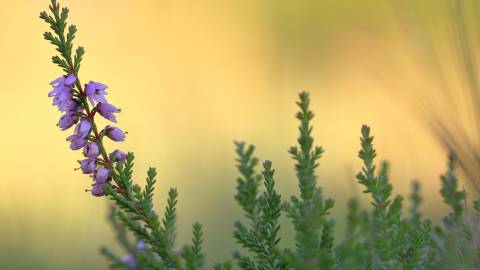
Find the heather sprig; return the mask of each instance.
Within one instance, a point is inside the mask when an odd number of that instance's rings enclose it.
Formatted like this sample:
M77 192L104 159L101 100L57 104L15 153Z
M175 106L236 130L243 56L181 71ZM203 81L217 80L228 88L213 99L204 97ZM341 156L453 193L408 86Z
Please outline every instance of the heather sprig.
M253 156L254 146L249 146L246 150L243 143L237 141L237 154L239 155L237 167L245 179L239 178L237 182L237 193L236 197L238 202L245 210L250 226L247 226L240 222L235 223L234 239L244 248L255 256L252 258L237 252L233 255L242 269L284 269L285 266L282 260L278 244L280 241L278 234L280 227L279 219L282 211L280 195L276 192L275 187L274 172L271 161L264 161L262 175L263 175L265 192L257 197L259 177L255 177L255 166L258 160ZM247 204L247 199L251 200Z
M289 152L296 163L295 167L300 193L300 197L292 196L290 202L284 204L287 215L291 218L295 228L296 252L288 251L286 255L287 261L296 269L316 269L320 268L329 269L334 269L336 260L332 251L333 232L332 229L334 221L328 217L330 209L334 206L334 199L324 199L321 188L317 186L316 179L315 170L318 166L318 160L324 151L320 146L314 146L314 140L311 134L313 128L310 123L315 114L309 109L310 103L309 94L306 92L302 92L297 103L300 109L296 116L300 123L299 130L300 134L297 141L298 145L290 148Z
M204 269L205 261L205 256L202 249L203 237L203 232L202 225L196 222L193 226L193 231L192 246L185 246L182 253L182 256L185 261L185 270L197 270Z
M84 52L82 47L77 48L75 56L72 56L73 43L77 27L71 24L65 34L69 10L65 7L61 8L57 0L52 0L49 8L51 13L41 12L40 17L49 24L53 32L45 32L44 38L54 44L60 55L53 56L53 62L61 67L66 74L50 82L54 88L49 94L54 100L60 111L66 114L59 120L59 125L62 130L66 130L76 124L74 134L67 138L72 150L83 149L84 160L79 161L81 171L86 174L90 174L93 180L91 191L92 195L97 196L107 195L116 205L116 217L110 219L117 231L118 240L128 252L121 258L115 255L107 249L102 249L102 253L112 262L112 268L125 267L129 269L145 268L152 269L183 269L184 262L180 252L174 251L175 241L177 190L172 188L169 193L164 218L161 220L153 208L153 194L157 171L153 168L148 169L145 189L140 188L132 179L134 154L130 153L126 154L118 149L109 153L104 146L104 138L108 137L113 141L120 142L125 140L125 133L117 127L108 125L102 129L98 129L95 119L97 113L112 122L118 122L115 113L119 113L120 109L109 103L106 98L108 87L102 83L91 81L83 86L80 82L78 73ZM190 256L183 256L187 265L193 265L198 269L202 267L201 256L201 228L197 224L194 228L194 254ZM132 232L142 248L136 251L126 242L123 226ZM117 219L122 225L118 224Z
M40 12L40 18L47 22L53 32L44 32L44 38L54 45L60 55L56 55L52 58L53 62L61 67L66 74L54 80L50 84L55 88L47 95L53 98L53 104L57 106L60 111L65 113L60 119L58 126L63 130L67 130L78 122L73 135L67 137L71 150L78 150L83 148L83 153L86 159L79 161L82 172L91 175L93 181L91 192L93 196L103 196L105 187L112 184L113 179L115 189L122 190L126 187L117 181L114 170L115 165L104 146L104 136L108 137L114 141L123 141L125 137L124 132L115 127L108 126L100 130L94 120L97 112L108 120L116 122L114 114L121 111L110 104L105 100L107 85L91 82L85 85L85 90L79 79L78 74L84 53L83 47L78 47L72 56L73 43L77 29L75 25L68 25L67 21L69 12L68 7L61 7L57 0L52 0L49 7L50 13ZM90 108L86 98L101 101L95 106Z
M441 176L441 183L442 187L440 191L445 203L451 207L453 211L450 218L453 221L458 221L461 217L463 213L464 209L464 205L466 197L465 191L458 190L458 181L456 171L456 161L457 159L455 153L451 152L449 156L448 169L446 173Z

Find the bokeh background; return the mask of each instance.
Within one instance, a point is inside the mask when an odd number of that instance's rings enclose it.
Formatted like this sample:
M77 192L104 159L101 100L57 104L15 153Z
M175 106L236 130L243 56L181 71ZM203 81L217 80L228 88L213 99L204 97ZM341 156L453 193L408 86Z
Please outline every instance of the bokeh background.
M295 143L297 133L295 116L297 93L305 89L311 93L313 109L316 113L314 135L326 151L318 171L319 182L327 195L335 197L338 202L333 213L341 231L346 202L350 196L360 196L368 204L353 176L360 166L357 156L360 126L366 122L372 127L380 157L392 163L392 179L396 193L408 194L412 178L421 180L425 199L423 210L436 221L445 209L438 194L440 173L445 169L446 152L431 131L425 116L425 106L436 113L440 119L457 107L466 120L462 124L468 129L471 118L460 98L451 104L452 98L441 89L447 88L461 96L464 82L457 69L458 61L451 21L455 21L452 1L316 0L153 0L131 1L63 0L71 9L70 21L79 27L76 44L85 46L86 53L80 73L81 79L101 81L110 86L108 100L122 108L118 126L128 131L127 142L120 144L108 144L109 149L119 147L136 153L136 180L143 183L148 165L157 167L159 174L156 196L158 210L163 208L168 188L172 186L179 188L179 244L189 241L191 224L197 220L204 225L208 263L228 259L235 246L232 236L233 223L242 213L233 200L236 174L232 141L239 139L256 144L259 158L272 160L276 169L279 189L284 198L296 193L296 180L287 148ZM62 132L55 126L60 115L47 96L50 80L62 74L50 61L55 49L41 38L47 27L38 17L39 12L46 9L49 1L26 0L12 1L0 0L0 89L1 93L0 172L0 269L106 269L106 263L97 251L101 245L114 246L113 235L105 219L109 202L104 198L94 198L84 191L90 183L88 178L73 170L81 153L69 151L65 137L72 131ZM476 22L478 7L471 1L462 1L469 6L465 21L469 36L477 37ZM286 224L285 239L292 239ZM472 41L471 51L475 52L477 44Z

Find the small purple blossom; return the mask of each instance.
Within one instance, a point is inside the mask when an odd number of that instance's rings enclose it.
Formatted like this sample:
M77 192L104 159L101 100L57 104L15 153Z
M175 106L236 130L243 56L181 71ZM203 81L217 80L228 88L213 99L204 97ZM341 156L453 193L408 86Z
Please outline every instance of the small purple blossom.
M105 100L105 95L107 95L106 91L105 91L108 87L102 83L90 81L89 83L85 85L85 94L87 95L88 99L92 105L93 106L95 105L95 101L100 103L107 103L106 98Z
M81 137L76 134L67 137L67 141L71 141L70 148L73 150L78 150L85 146L87 144L87 140L86 139Z
M48 97L56 96L60 93L62 93L66 91L70 91L71 88L63 84L56 86L48 93Z
M106 183L97 183L92 186L91 194L94 196L99 197L104 195L104 190Z
M110 174L108 169L104 168L99 168L94 172L93 177L97 185L98 184L103 184L107 182L109 175Z
M86 160L79 161L81 169L84 174L89 174L93 173L96 167L96 159L94 158L90 158L88 159L84 159Z
M125 139L125 133L118 128L113 126L108 125L105 129L106 133L106 137L107 136L114 141L118 141L117 142L126 140Z
M75 134L83 138L85 138L89 135L92 126L90 120L86 119L84 119L80 121L80 123L76 126L75 130Z
M119 113L121 110L110 104L105 102L99 102L97 106L97 109L100 114L101 115L105 118L113 122L117 122L116 117L113 113Z
M85 157L90 158L94 158L98 156L99 154L99 149L98 145L94 142L89 142L84 146L83 151L83 153Z
M72 99L72 85L75 83L76 79L75 75L70 74L66 77L62 76L49 83L55 88L48 93L49 98L53 96L53 105L58 106L59 110L65 112L69 111L73 111L78 104Z
M56 105L61 112L71 111L75 109L77 107L77 103L72 99L72 94L70 89L66 89L68 90L60 92L59 93L55 95L52 105Z
M120 150L116 150L109 154L109 156L111 161L114 162L118 162L119 164L123 164L126 160L126 156L125 152L124 152Z
M61 102L71 99L72 96L71 89L70 87L63 85L59 85L61 86L56 87L51 91L49 92L48 96L50 97L54 96L53 103L53 105L57 105Z
M59 126L61 130L66 130L68 129L78 122L79 118L76 114L75 112L67 112L66 114L61 117L57 125Z
M59 77L55 79L49 83L51 86L56 87L60 85L64 84L65 80L65 76L60 76L62 77Z
M135 256L134 255L129 253L129 254L124 255L122 258L122 262L126 264L130 269L135 269L137 265L137 261Z
M63 88L71 88L71 86L75 83L76 79L75 75L73 74L68 74L70 75L60 77L50 82L50 86L51 85L55 88L47 95L50 97L56 94L57 92Z
M140 251L141 251L145 250L146 246L145 242L142 240L141 240L137 242L136 245L136 249Z

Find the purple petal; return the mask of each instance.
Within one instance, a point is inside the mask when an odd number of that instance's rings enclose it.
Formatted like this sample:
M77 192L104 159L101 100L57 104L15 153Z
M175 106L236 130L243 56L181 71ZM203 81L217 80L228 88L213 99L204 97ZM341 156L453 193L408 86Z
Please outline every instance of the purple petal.
M91 82L85 85L85 93L87 96L92 106L96 105L95 104L93 97L95 94L95 88L92 82Z
M65 80L65 85L70 86L71 86L75 83L76 79L75 75L73 74L69 74Z
M116 127L111 126L107 126L106 129L106 136L113 140L118 142L120 141L124 141L126 136L125 137L125 133L123 131Z
M102 184L94 184L92 187L91 194L94 196L99 197L104 195L104 189L106 184L104 183Z
M64 85L61 85L57 86L47 94L49 95L47 96L51 97L58 94L59 93L63 92L70 91L70 87L69 89L68 87Z
M85 146L87 142L85 139L80 137L76 134L69 136L66 140L71 142L70 147L73 150L78 150Z
M115 115L113 113L121 112L119 111L121 110L112 105L108 103L106 103L100 102L97 107L99 113L105 118L113 122L117 122Z
M112 105L108 103L102 103L103 105L106 109L107 110L114 113L120 112L121 110Z
M62 112L68 112L76 110L77 104L74 100L70 99L59 103L58 105L58 109Z
M61 129L62 130L67 130L77 122L78 122L78 117L73 113L69 112L61 117L58 123L58 125Z
M109 87L104 84L99 82L94 82L95 89L98 90L104 90L108 88Z
M102 184L106 183L109 177L109 170L105 168L99 168L94 172L93 177L96 183L98 184Z
M123 164L126 160L126 156L125 152L124 152L120 150L116 150L111 153L110 154L109 156L113 163L114 162L118 162L116 163Z
M99 149L98 145L94 142L89 142L84 146L83 151L83 153L85 157L90 158L94 158L98 156L99 154Z
M72 97L72 92L71 94L70 89L67 88L66 90L64 89L55 96L57 97L58 95L58 100L61 102L63 102L71 99Z
M91 130L91 123L88 119L84 119L76 126L75 131L75 133L79 136L83 138L86 138L90 132Z
M96 159L86 159L79 162L80 163L80 167L83 173L86 174L90 174L94 172L96 165Z
M50 82L50 85L54 86L58 86L59 84L63 84L65 81L65 77L61 76L63 77L59 77L54 80Z
M104 95L99 94L96 94L93 96L93 100L94 98L97 102L101 103L99 102L103 103L107 103L107 101L104 96Z
M137 242L136 245L136 249L142 251L140 250L145 250L146 245L144 241L141 240Z

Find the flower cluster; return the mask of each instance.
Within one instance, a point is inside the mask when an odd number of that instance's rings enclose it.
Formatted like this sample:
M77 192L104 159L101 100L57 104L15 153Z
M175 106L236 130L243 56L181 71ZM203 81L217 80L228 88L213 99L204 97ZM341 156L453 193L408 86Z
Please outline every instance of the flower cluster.
M118 142L125 140L125 133L117 127L107 125L103 130L98 131L94 119L97 112L106 119L112 122L117 122L115 114L121 110L108 103L105 97L107 94L106 90L108 87L102 83L91 81L82 88L74 73L54 79L50 84L54 88L48 94L49 97L53 97L53 105L57 106L60 112L64 113L57 124L61 130L66 130L75 125L74 133L66 138L70 143L71 150L78 150L83 149L84 159L79 161L81 171L85 174L91 175L93 182L91 190L92 195L97 196L103 196L105 187L112 177L114 163L124 164L127 155L121 150L115 150L108 155L103 145L103 138L106 136L112 140ZM90 110L88 101L92 107Z

